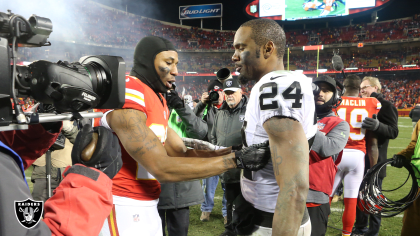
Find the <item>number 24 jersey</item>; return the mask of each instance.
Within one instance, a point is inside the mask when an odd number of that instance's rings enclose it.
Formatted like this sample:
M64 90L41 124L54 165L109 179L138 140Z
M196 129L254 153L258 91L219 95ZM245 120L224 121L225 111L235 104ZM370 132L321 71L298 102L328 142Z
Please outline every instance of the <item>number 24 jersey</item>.
M315 112L315 106L312 88L312 79L300 73L283 71L275 71L267 74L260 79L251 90L250 98L247 107L243 129L243 143L248 146L261 143L268 140L268 135L263 126L266 121L274 116L287 117L298 121L302 126L308 140L315 136L317 130ZM252 178L248 175L241 178L241 187L244 198L256 208L260 210L273 213L275 209L279 188L275 178L271 159L268 164L262 169L258 171L252 172Z

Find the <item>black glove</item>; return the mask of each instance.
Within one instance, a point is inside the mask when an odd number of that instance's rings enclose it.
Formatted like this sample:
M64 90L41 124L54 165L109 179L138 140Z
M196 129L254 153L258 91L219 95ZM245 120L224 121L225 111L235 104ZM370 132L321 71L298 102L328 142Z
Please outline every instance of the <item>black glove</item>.
M372 118L367 117L363 120L362 127L363 128L368 130L375 131L377 130L379 126L379 122L376 114L373 114Z
M409 164L409 162L406 158L405 156L401 155L399 155L395 154L392 159L394 160L391 162L391 166L399 168L401 168L405 165Z
M180 97L179 97L177 92L174 90L170 90L170 92L168 92L166 98L168 107L174 109L179 109L184 107L184 103Z
M122 166L121 152L121 148L119 144L118 139L111 131L103 127L96 127L92 129L91 125L86 124L80 131L77 136L73 147L72 154L72 161L73 165L79 163L89 167L93 167L103 172L111 179L118 173ZM86 147L91 143L94 133L98 134L97 139L97 144L90 150L94 152L89 161L86 159L83 152L85 148L90 149Z
M236 161L237 165L237 168L246 169L250 170L255 171L262 169L267 163L271 157L268 140L266 142L258 144L255 144L248 147L244 147L240 150L235 152Z
M232 152L240 151L242 149L243 145L241 144L239 145L233 145L232 148Z

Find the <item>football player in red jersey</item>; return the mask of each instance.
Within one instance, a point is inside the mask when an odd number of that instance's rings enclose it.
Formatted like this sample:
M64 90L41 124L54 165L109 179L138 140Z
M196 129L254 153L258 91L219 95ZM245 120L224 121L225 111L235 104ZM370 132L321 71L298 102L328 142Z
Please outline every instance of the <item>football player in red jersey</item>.
M228 169L237 168L237 160L244 160L244 165L251 168L249 160L255 160L259 158L269 161L269 151L267 145L242 149L242 151L251 151L246 156L238 152L230 154L231 148L207 151L187 150L183 142L175 132L168 127L169 111L164 98L160 93L165 93L171 88L177 74L178 54L172 43L165 39L153 36L143 38L137 45L134 54L134 65L130 75L126 77L125 103L123 109L105 111L104 115L96 125L101 125L114 131L123 147L122 152L123 165L120 172L113 178L113 194L114 206L101 231L102 235L162 235L161 221L157 209L157 205L160 192L160 182L177 182L205 178L223 173ZM251 163L259 166L262 161ZM209 158L194 158L196 157L211 157Z
M341 118L349 123L350 127L350 135L346 146L344 149L342 159L337 168L338 168L334 183L332 196L343 179L344 179L344 202L345 208L342 220L343 222L343 235L350 235L352 230L356 215L356 207L359 188L363 178L364 170L364 161L365 153L367 152L371 166L376 165L378 158L378 149L377 140L372 132L368 132L362 128L362 121L367 117L371 117L377 114L381 107L380 102L375 98L370 97L366 98L360 98L359 94L361 79L356 75L348 75L344 82L345 92L342 98L342 104L337 108L337 113Z

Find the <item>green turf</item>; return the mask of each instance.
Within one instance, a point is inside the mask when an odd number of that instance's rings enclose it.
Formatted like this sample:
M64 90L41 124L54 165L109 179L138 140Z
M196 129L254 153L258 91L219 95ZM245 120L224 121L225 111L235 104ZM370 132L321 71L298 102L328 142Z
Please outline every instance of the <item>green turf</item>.
M218 188L216 189L215 206L208 222L201 222L199 219L201 213L199 205L191 207L189 235L192 236L211 236L218 235L224 231L223 222L223 218L221 213L223 192L219 184ZM411 120L408 118L399 118L399 138L390 141L388 152L388 158L402 149L407 146L410 141L412 129ZM384 180L383 187L385 189L391 189L397 187L404 182L407 176L405 169L399 169L391 167L387 167L387 176ZM389 236L400 235L400 231L402 226L402 213L399 217L387 218L383 218L381 227L380 236ZM333 211L330 216L329 223L332 227L341 228L342 226L341 220L342 212L337 211ZM385 195L391 199L399 199L407 193L409 186L405 186L399 191L393 192ZM333 229L329 228L326 235L329 236L341 236L341 232ZM332 209L341 210L343 207L343 202L332 203Z
M190 219L189 236L211 236L218 235L224 231L222 212L221 214L223 192L220 185L216 188L215 205L209 222L201 222L199 219L201 214L200 205L192 206L190 209ZM411 138L412 129L411 120L408 118L399 118L399 138L390 141L388 152L388 158L402 149L407 146ZM399 169L391 167L387 167L387 176L384 180L383 187L385 189L391 189L397 187L404 182L407 176L405 169ZM400 235L400 232L402 224L402 213L399 217L387 218L383 218L381 227L380 236L389 236ZM338 211L344 207L342 202L332 203L332 208L333 210L329 220L329 225L338 228L342 228L341 220L342 212ZM407 193L409 186L405 186L398 191L387 194L385 193L386 197L393 199L399 199ZM341 236L341 232L333 229L328 229L326 236ZM31 177L32 169L26 170L27 177ZM27 181L32 191L32 185L28 179Z
M312 17L319 16L322 10L319 10L305 11L302 6L306 1L300 0L285 0L285 5L287 6L285 10L285 18L288 19L295 18ZM336 1L338 4L337 10L335 11L330 12L329 15L333 15L344 14L345 12L345 5L340 2ZM321 2L321 0L318 1Z

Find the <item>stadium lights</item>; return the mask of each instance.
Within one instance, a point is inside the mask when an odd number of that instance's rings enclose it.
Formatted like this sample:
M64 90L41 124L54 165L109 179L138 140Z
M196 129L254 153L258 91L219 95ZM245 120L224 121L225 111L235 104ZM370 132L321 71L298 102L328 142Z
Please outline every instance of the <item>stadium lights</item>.
M403 68L408 67L416 67L418 65L412 64L410 65L404 65L402 66Z
M317 71L322 73L323 72L327 72L327 69L317 69L319 70Z
M197 72L185 72L188 74L197 74Z
M358 70L358 68L345 68L345 70Z

